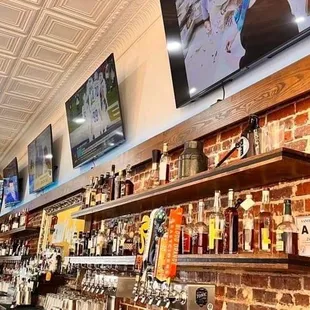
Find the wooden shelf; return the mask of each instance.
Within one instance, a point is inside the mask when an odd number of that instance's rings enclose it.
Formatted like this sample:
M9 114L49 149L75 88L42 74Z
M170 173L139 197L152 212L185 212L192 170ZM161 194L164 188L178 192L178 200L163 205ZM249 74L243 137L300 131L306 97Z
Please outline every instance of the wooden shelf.
M310 257L307 257L282 254L284 255L267 255L249 253L251 254L237 254L227 255L223 254L217 255L179 255L178 260L178 268L182 270L196 270L196 271L208 269L244 269L256 271L264 270L282 272L291 272L289 271L299 272L310 271Z
M101 265L134 265L136 256L92 256L88 257L78 256L73 256L71 257L65 257L65 261L69 261L72 264L82 264Z
M17 262L22 260L23 258L23 256L0 256L0 262L4 262L8 261Z
M237 191L300 178L310 176L310 155L308 154L285 148L281 148L271 152L238 161L228 165L218 168L200 173L194 176L186 178L140 193L132 195L110 202L73 213L71 217L82 219L88 216L92 216L97 219L109 218L127 214L136 213L162 206L167 206L198 199L213 195L215 190L221 190L224 194L230 187Z
M12 229L12 230L6 232L0 233L0 238L2 238L16 234L22 233L24 234L39 233L39 228L37 227L27 227L23 226L16 229Z

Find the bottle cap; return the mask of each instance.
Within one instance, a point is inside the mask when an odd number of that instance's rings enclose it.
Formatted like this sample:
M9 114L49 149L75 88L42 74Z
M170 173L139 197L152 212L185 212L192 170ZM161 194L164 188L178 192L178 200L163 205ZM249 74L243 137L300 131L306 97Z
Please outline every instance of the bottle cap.
M284 214L286 215L290 215L292 214L291 205L291 200L289 199L285 199L284 202Z
M163 146L163 152L168 152L168 143L164 143Z
M153 150L152 151L152 162L155 163L159 163L161 154L161 151L157 149Z

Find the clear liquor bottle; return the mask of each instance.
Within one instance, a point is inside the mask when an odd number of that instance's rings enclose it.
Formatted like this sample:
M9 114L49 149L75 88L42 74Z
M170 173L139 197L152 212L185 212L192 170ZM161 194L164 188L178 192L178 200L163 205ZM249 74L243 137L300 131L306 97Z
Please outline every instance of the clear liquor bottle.
M130 195L134 193L134 185L132 181L131 180L131 166L129 165L127 165L126 170L125 188L125 196L126 196Z
M255 203L252 199L252 195L246 195L246 199L241 205L241 206L244 210L243 217L242 223L243 221L243 251L248 252L254 252L254 216L252 208L253 207Z
M276 232L276 252L283 252L289 254L298 255L298 230L295 224L292 216L291 203L291 199L286 199L284 202L283 222L278 225Z
M215 191L214 202L214 212L212 212L209 216L209 254L222 254L223 252L223 245L224 221L224 217L222 212L221 211L221 195L220 191Z
M88 208L90 207L91 199L91 190L93 186L93 177L90 177L89 182L90 183L86 186L86 190L85 191L83 201L84 199L84 208Z
M108 189L109 201L111 201L115 199L115 165L112 165L111 170L111 174L108 180Z
M96 177L92 187L91 189L90 200L90 207L92 207L96 206L96 203L97 191L99 178L97 177Z
M165 143L163 145L163 152L160 159L159 169L159 173L160 185L163 185L169 183L170 173L170 166L171 158L168 152L168 145L169 144Z
M262 202L260 210L259 219L259 247L260 251L267 252L271 252L272 248L272 216L270 210L270 197L269 190L263 190L262 195Z
M196 224L195 225L192 240L192 254L199 254L199 255L208 253L208 227L205 222L204 219L204 211L205 205L203 201L204 200L200 200L198 204L198 220Z
M147 184L147 188L149 189L157 187L160 183L159 174L159 167L160 157L161 153L160 150L153 150L152 153L152 168Z
M188 209L188 213L186 217L186 224L182 232L183 233L182 240L182 254L192 254L192 240L195 227L193 223L193 205L191 204L189 204Z
M233 189L229 189L228 196L228 208L225 210L224 215L225 219L224 240L224 253L227 254L235 254L239 251L238 250L239 230L238 229L239 218L237 209L239 205L239 203L234 204L234 194Z
M105 178L103 174L101 174L99 179L98 180L96 191L96 205L100 205L102 202L102 195L103 191L104 179Z

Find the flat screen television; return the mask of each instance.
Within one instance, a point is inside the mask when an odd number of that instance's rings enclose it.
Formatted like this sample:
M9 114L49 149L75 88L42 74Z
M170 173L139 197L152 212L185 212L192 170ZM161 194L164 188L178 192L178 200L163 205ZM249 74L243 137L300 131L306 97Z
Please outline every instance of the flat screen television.
M17 158L15 158L4 168L3 173L3 177L4 183L3 185L4 189L4 193L3 197L5 205L5 207L8 207L16 204L20 201L19 182L18 169Z
M193 101L236 77L247 69L257 64L264 59L271 57L309 34L310 28L310 0L304 0L165 0L161 0L162 10L167 40L167 47L169 55L177 108Z
M50 124L37 138L28 145L28 161L29 183L29 192L34 193L39 191L43 189L53 183L54 179L53 166L53 148L52 127Z
M80 166L106 153L124 142L125 138L121 110L119 91L114 58L112 53L103 63L88 79L70 99L66 103L66 109L71 148L72 161L74 167Z

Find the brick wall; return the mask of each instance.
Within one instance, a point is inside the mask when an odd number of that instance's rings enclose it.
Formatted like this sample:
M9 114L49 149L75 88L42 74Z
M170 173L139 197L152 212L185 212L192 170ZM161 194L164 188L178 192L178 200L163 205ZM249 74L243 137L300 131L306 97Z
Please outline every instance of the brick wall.
M271 273L259 273L240 271L221 271L212 270L201 273L195 272L180 272L187 281L212 283L216 285L216 310L271 310L278 309L303 310L310 309L310 275ZM310 153L310 122L309 118L310 106L310 98L306 98L296 102L292 102L280 108L268 111L260 116L260 125L264 128L269 124L277 122L284 127L284 146L304 152ZM270 184L270 193L275 226L282 220L283 198L292 198L293 216L310 215L310 178L292 182L284 183ZM209 168L213 168L239 138L247 123L239 123L214 134L203 138L204 144L204 150L209 159ZM136 193L144 190L145 181L149 174L150 164L146 164L135 169L133 177ZM254 216L258 217L262 188L254 188L249 191L236 193L236 197L245 197L245 193L252 192L254 200L258 203L254 206ZM182 150L172 153L171 174L172 179L177 176L177 159ZM205 215L213 209L213 197L205 197L207 209ZM123 310L141 309L141 307L135 306L128 300L123 305ZM238 152L235 152L225 164L238 160ZM227 198L223 194L222 206L227 206ZM198 202L193 202L195 207ZM187 205L184 203L185 211Z

